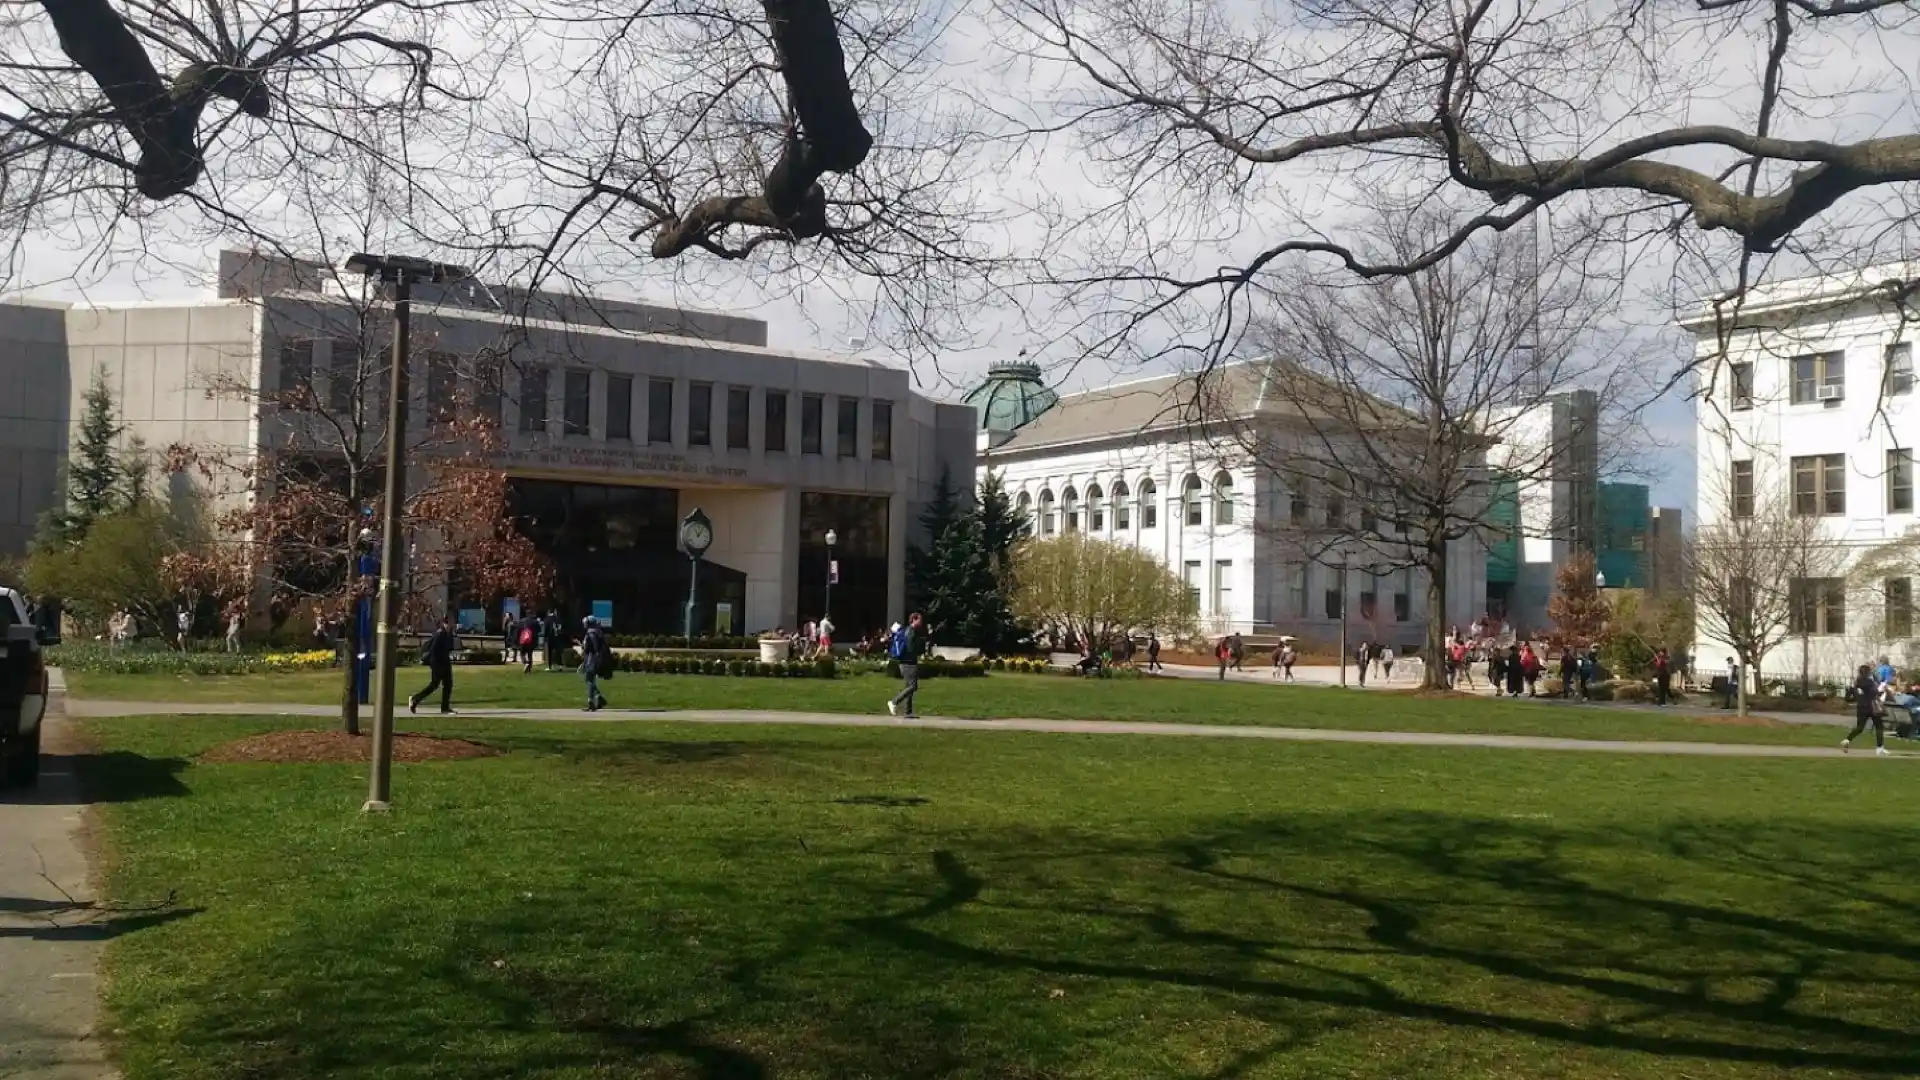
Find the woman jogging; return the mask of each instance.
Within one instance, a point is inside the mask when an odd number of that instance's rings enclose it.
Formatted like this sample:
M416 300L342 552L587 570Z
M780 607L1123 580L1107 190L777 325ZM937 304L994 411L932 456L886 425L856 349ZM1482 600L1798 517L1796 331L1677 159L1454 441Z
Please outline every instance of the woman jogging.
M1841 743L1842 752L1849 752L1852 740L1862 734L1869 723L1873 725L1876 741L1876 755L1890 756L1884 745L1884 728L1885 708L1882 698L1882 687L1869 665L1859 665L1855 685L1856 727Z

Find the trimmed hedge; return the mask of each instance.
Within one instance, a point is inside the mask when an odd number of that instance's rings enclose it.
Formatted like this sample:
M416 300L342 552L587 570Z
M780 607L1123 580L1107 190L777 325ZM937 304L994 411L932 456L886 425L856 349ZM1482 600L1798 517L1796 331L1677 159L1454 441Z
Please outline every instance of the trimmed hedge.
M839 673L835 663L829 659L767 663L741 658L705 658L689 655L674 656L632 655L615 657L616 671L639 673L744 676L782 678L835 678Z
M615 635L609 635L609 644L615 649L685 649L690 647L695 650L758 650L758 638L746 636L696 636L689 641L685 636L653 634L641 635Z

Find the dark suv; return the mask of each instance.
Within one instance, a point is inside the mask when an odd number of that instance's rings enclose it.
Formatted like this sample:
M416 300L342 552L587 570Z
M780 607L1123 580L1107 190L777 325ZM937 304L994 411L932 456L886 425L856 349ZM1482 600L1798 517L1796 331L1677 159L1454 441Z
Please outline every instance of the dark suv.
M4 657L0 657L0 788L33 785L38 778L42 720L47 705L48 685L42 630L30 620L24 598L14 589L0 587L0 636L4 636Z

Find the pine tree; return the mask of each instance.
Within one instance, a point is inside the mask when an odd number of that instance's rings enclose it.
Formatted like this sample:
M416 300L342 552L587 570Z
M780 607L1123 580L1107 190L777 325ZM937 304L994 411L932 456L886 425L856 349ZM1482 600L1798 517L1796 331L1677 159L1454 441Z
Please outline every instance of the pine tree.
M125 427L117 419L114 400L103 369L95 368L89 386L83 395L84 411L73 453L68 462L68 492L65 507L52 516L49 530L50 546L67 547L82 541L96 520L123 507L125 471L116 444Z
M1013 548L1031 534L1031 521L1016 509L998 473L990 469L979 485L977 504L983 545L990 563L1003 586L1007 584L1006 573Z

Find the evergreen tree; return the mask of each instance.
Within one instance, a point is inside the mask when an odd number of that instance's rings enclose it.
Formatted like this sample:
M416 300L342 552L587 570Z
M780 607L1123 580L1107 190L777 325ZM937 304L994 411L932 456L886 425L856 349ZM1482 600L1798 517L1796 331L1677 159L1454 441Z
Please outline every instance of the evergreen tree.
M929 544L926 548L910 547L908 558L909 592L931 628L934 641L943 644L973 644L976 625L972 608L973 592L985 576L976 523L955 492L949 473L943 470L933 498L919 518Z
M998 473L990 469L979 485L977 504L983 545L989 560L1003 587L1008 586L1007 572L1013 547L1031 535L1031 521L1016 509Z
M51 515L45 534L45 546L66 548L83 540L96 520L124 506L123 482L126 472L116 444L125 427L117 421L114 399L103 369L95 368L89 386L83 395L84 411L75 447L68 463L68 490L65 507Z

